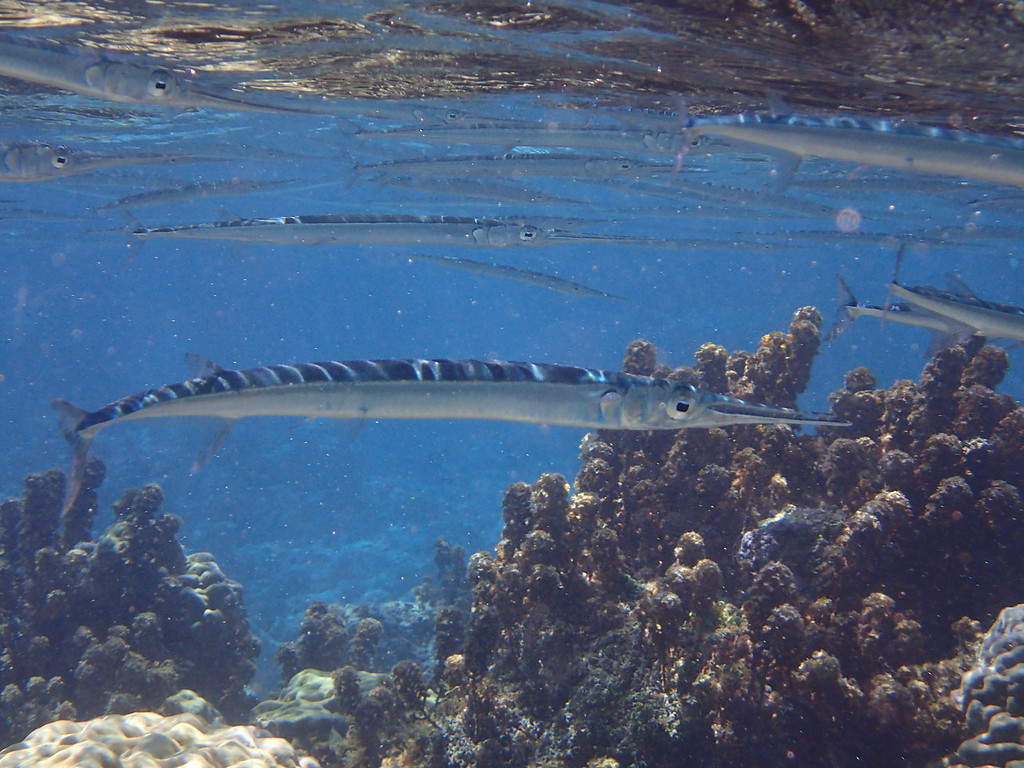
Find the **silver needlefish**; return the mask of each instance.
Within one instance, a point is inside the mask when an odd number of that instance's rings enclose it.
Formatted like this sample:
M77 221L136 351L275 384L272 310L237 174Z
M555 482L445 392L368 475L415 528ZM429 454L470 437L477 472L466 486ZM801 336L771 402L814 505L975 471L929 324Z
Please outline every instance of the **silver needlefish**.
M451 145L458 144L490 145L511 149L518 146L584 149L676 155L682 151L683 137L679 131L635 130L593 127L549 127L540 125L519 127L482 122L467 126L426 128L404 128L376 131L359 131L351 135L358 139L393 139L411 142L437 142Z
M0 182L40 182L88 172L101 168L136 165L155 164L170 166L178 163L197 162L200 158L191 156L157 153L143 153L103 154L82 152L63 145L56 145L39 142L0 144Z
M421 158L386 161L370 165L357 165L354 170L357 176L374 175L390 178L414 175L426 175L432 178L440 176L482 174L494 175L502 179L542 177L556 177L566 179L606 180L624 178L632 179L645 178L668 173L672 165L648 162L627 157L607 158L565 153L529 152L498 155L459 157Z
M316 215L245 219L159 227L145 227L134 230L133 234L142 237L159 236L271 243L332 244L417 244L510 247L580 242L631 244L648 244L655 242L646 238L578 232L552 227L545 227L512 219L487 219L457 216L377 215Z
M929 286L904 286L894 280L889 286L891 294L918 309L939 315L951 323L958 323L965 331L964 336L973 334L995 339L1009 339L1024 342L1024 307L988 301L978 297L960 279L954 277L955 290L945 290Z
M229 370L197 357L199 376L125 397L91 413L62 400L53 400L61 431L72 447L73 456L65 506L68 510L78 492L90 446L97 433L112 424L148 418L203 417L217 420L220 428L203 456L208 458L225 439L233 422L244 417L287 416L309 419L477 419L613 430L667 430L747 424L848 425L833 415L758 404L703 391L686 384L665 379L570 366L499 361L422 359L335 361Z
M579 297L612 299L625 302L625 298L543 272L515 267L503 264L496 264L458 257L435 254L392 254L398 258L431 263L472 273L520 282L564 294Z
M153 190L132 195L98 206L93 210L100 212L116 209L126 209L190 201L218 196L240 196L269 191L281 187L298 186L300 180L282 180L278 181L252 180L231 178L197 182L182 186Z
M862 303L858 301L843 278L837 275L837 282L840 299L840 305L832 325L822 340L827 342L833 340L843 333L853 321L861 317L872 317L883 321L928 329L936 334L935 339L928 350L934 352L952 345L973 334L975 330L950 318L907 303L893 302L883 306Z
M98 52L79 48L72 51L39 44L29 44L4 38L0 40L0 76L56 88L78 94L130 105L188 108L210 108L255 111L308 113L307 109L271 104L247 99L239 94L207 91L163 68L139 62L109 58Z
M786 105L773 100L771 114L749 113L702 117L690 115L682 131L686 138L679 156L680 162L694 141L708 135L765 151L777 161L780 182L787 183L803 158L814 157L851 162L863 167L882 167L920 174L931 174L1024 187L1024 143L981 134L936 127L898 125L886 120L847 117L819 118L792 113Z

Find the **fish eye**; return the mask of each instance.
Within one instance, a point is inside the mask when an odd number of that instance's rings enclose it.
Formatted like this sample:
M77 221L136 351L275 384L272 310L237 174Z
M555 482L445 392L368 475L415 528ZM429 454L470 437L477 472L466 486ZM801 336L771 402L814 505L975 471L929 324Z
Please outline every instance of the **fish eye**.
M159 69L152 72L148 85L148 89L151 95L160 96L166 94L171 87L173 82L173 78L171 74L164 70Z
M693 404L690 397L682 396L675 399L674 404L670 405L668 409L668 415L674 419L682 419L686 417Z
M535 239L538 234L538 230L535 226L525 225L520 230L520 240L527 241Z
M619 169L625 171L629 171L632 167L632 162L628 160L621 160L618 165Z
M65 152L58 152L51 158L51 164L56 168L64 168L70 161L70 156Z

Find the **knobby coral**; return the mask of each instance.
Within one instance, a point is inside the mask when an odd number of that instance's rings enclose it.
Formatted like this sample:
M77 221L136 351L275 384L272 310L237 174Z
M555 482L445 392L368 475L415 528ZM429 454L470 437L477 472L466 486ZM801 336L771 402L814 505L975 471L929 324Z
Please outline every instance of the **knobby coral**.
M243 718L252 703L244 687L252 677L260 642L250 633L239 584L226 578L208 553L185 555L175 537L181 523L177 517L159 512L162 494L155 484L127 493L114 505L115 521L96 541L88 538L96 501L95 490L105 474L101 463L92 460L86 470L83 491L62 521L59 517L65 478L57 471L26 477L23 498L0 503L0 738L5 744L23 737L30 729L49 721L154 708L181 688L190 688L209 698L226 716Z
M597 432L586 437L574 492L558 474L508 487L503 502L504 530L494 554L478 553L468 561L473 597L468 616L438 615L445 651L417 719L392 691L356 695L354 670L336 673L336 694L374 726L364 734L377 748L341 754L341 765L380 765L400 754L411 764L466 766L760 765L807 764L895 766L937 759L964 740L962 716L953 698L979 625L967 617L991 616L1018 587L1019 551L1024 551L1019 456L1024 445L1024 411L994 389L1007 369L1006 353L975 340L937 354L917 382L903 381L881 390L868 370L857 369L833 397L834 410L854 424L803 435L779 424L660 433ZM805 386L819 341L820 316L802 308L787 333L768 334L754 353L732 353L708 344L698 350L695 366L673 370L657 364L653 346L638 341L626 352L625 371L666 376L754 400L791 405ZM409 724L420 749L402 748L402 722ZM420 730L426 721L437 729L430 740Z

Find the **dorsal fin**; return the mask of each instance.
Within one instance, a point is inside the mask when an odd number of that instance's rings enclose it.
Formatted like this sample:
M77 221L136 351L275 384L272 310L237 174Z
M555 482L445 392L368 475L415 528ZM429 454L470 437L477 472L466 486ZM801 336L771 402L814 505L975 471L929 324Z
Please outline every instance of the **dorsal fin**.
M198 378L203 378L221 373L225 370L210 359L193 353L185 353L186 362L193 377Z
M795 114L789 105L778 93L771 89L768 89L767 94L770 115L774 118L786 117Z
M945 275L950 288L950 292L962 298L975 299L979 298L959 275L955 273L950 272Z

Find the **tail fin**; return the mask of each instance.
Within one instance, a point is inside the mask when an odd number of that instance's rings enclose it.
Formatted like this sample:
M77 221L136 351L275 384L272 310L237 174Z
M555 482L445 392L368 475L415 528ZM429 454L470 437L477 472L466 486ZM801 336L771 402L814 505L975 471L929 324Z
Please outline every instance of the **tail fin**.
M92 436L86 436L77 429L87 415L86 411L62 399L52 400L51 405L55 410L61 432L72 448L72 461L70 471L67 478L64 502L62 508L62 515L66 514L74 502L81 488L84 471Z
M831 341L840 335L853 321L856 317L850 310L858 306L857 300L842 277L837 274L837 284L839 292L839 306L834 320L830 328L824 337L822 341Z

